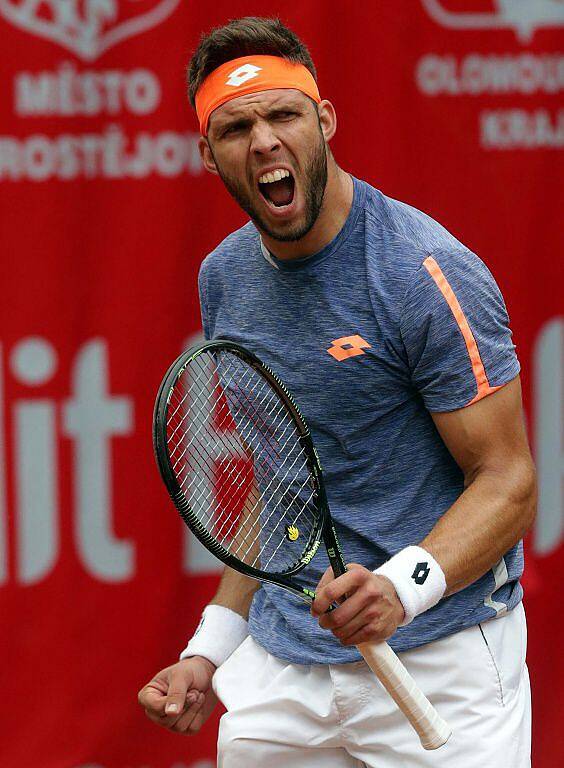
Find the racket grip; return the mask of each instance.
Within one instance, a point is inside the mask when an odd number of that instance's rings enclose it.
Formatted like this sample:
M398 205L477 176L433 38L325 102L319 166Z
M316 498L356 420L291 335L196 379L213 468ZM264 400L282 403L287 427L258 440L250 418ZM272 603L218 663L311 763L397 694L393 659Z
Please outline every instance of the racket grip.
M446 743L452 732L451 728L440 716L395 653L386 642L372 643L367 642L357 645L358 649L369 666L418 734L422 745L427 750L436 749Z

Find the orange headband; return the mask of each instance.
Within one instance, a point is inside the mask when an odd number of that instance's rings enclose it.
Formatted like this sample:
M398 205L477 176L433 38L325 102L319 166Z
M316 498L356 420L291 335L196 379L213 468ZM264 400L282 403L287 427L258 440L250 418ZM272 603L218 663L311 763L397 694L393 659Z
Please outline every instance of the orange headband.
M201 135L206 137L210 114L221 105L237 97L257 92L281 88L299 90L318 103L321 101L317 85L312 75L306 67L277 56L257 55L238 58L225 63L209 74L197 91L195 99Z

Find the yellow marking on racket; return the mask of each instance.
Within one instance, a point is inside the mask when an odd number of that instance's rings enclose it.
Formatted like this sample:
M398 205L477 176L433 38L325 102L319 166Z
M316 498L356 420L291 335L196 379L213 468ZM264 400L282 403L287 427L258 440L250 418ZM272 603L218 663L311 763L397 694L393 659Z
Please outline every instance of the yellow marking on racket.
M287 533L287 538L291 541L295 541L298 539L299 535L299 530L296 526L292 525L288 525L286 529Z

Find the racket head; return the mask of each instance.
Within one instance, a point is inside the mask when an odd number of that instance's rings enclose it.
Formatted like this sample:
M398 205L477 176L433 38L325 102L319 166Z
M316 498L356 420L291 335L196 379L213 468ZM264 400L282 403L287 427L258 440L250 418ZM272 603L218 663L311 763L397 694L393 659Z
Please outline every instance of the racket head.
M179 356L169 368L158 391L153 418L154 451L161 476L172 500L184 521L205 547L227 565L249 576L279 584L309 597L313 594L288 580L311 561L327 528L328 510L319 461L306 423L291 395L273 371L244 347L228 340L218 339L194 346Z

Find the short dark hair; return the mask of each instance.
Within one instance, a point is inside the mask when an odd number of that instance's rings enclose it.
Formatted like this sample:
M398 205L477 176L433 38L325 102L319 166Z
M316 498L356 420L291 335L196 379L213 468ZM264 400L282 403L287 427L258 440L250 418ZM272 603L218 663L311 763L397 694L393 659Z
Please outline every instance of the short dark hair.
M229 21L226 25L212 29L208 34L203 34L188 66L188 94L191 105L195 107L195 95L203 80L220 65L235 58L252 55L270 55L279 56L291 61L303 64L317 81L316 70L307 47L298 37L277 18L253 17L249 16Z

